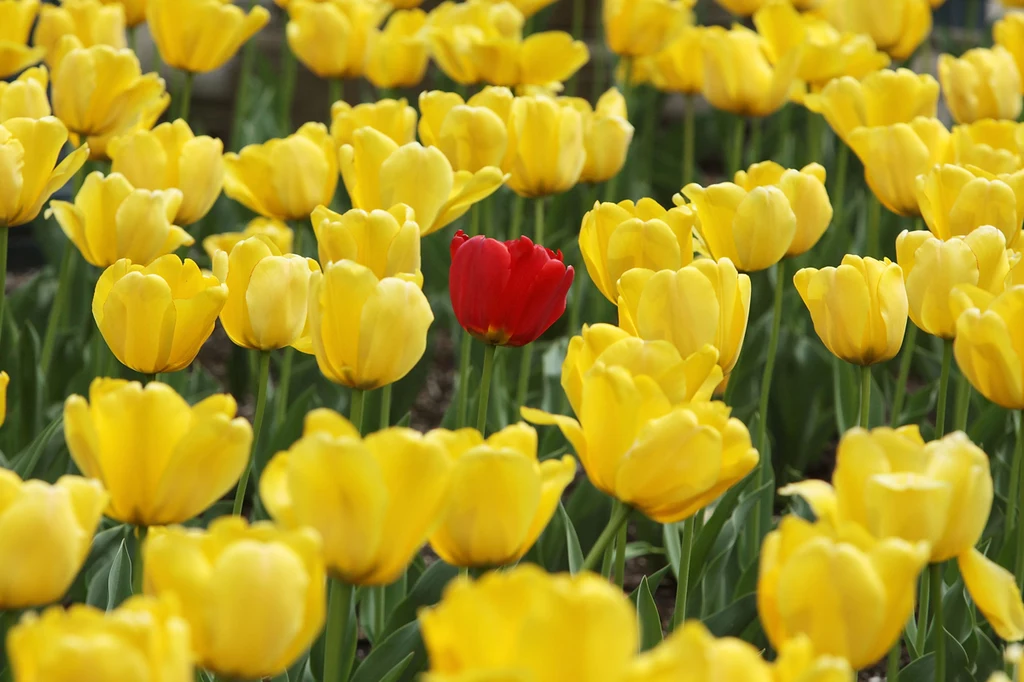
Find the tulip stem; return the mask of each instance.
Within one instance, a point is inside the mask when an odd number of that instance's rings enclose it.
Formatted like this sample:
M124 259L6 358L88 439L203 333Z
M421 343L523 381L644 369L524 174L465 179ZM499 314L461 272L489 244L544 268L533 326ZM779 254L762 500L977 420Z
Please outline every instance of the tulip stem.
M387 429L390 425L393 385L390 383L381 388L380 411L380 430Z
M879 200L872 193L869 199L867 230L865 245L865 252L867 256L874 258L880 258L880 230L882 206Z
M821 159L822 136L822 125L823 117L819 114L807 110L807 115L808 159L807 163L813 163Z
M733 128L727 160L727 166L726 170L730 180L735 172L741 169L745 127L746 122L744 117L740 116L735 116L733 122Z
M933 629L935 636L935 674L934 678L936 682L946 682L945 671L945 652L946 646L943 613L943 590L942 563L933 563L929 566L932 608L934 616Z
M332 578L330 582L328 610L325 637L325 649L323 682L346 682L349 676L350 668L345 665L345 640L347 635L348 623L352 608L353 587L337 579Z
M1024 499L1014 499L1017 504L1016 514L1017 538L1015 565L1015 576L1018 587L1024 584ZM1013 468L1020 476L1024 476L1024 410L1018 414L1016 446L1015 451ZM1018 481L1017 495L1024 497L1024 486Z
M898 378L896 386L890 423L892 427L898 426L901 420L902 412L906 394L907 383L916 347L918 327L910 321L905 337L900 361Z
M898 638L888 655L886 682L897 682L899 675L902 650L901 642Z
M924 654L924 649L927 635L930 594L929 583L930 585L930 572L924 571L920 574L919 583L918 607L917 622L917 633L916 637L915 648L919 656Z
M143 588L143 575L144 567L142 550L148 531L148 527L144 526L137 526L135 530L136 538L136 542L134 548L134 555L132 558L132 595L138 595L142 594Z
M835 229L842 229L842 222L845 217L844 210L845 206L846 186L847 173L849 164L849 147L841 140L837 139L836 143L838 147L836 158L835 182L833 190L832 204L834 209L833 222Z
M488 406L491 388L491 384L494 368L494 363L497 346L489 344L484 347L484 364L482 372L476 424L477 429L482 435L486 435L486 428L488 413Z
M952 361L952 340L943 340L943 352L940 371L939 388L936 410L935 439L938 439L945 435L945 427L948 390L950 369Z
M522 196L516 195L513 204L513 211L508 239L513 240L518 239L521 235L521 230L525 199Z
M522 350L516 397L516 405L521 407L527 402L531 374L533 349L534 343L529 343ZM545 197L539 197L534 202L535 217L534 230L534 243L541 246L545 238Z
M460 353L457 413L457 428L467 427L469 396L470 392L469 377L471 362L473 338L468 331L463 330Z
M767 423L770 392L780 333L785 277L785 261L781 260L776 266L776 277L774 297L772 325L759 398L758 443L759 459L755 489L759 489L764 485L771 462L768 453L768 440ZM763 501L759 499L755 506L753 527L756 546L759 546L762 537L760 523L764 511L761 507Z
M281 83L279 109L279 122L283 135L288 135L291 131L291 112L293 103L297 73L297 61L287 41L282 41L280 61L281 75L280 73Z
M689 568L696 521L694 517L690 517L683 522L682 529L682 536L680 550L680 559L678 571L675 605L672 622L672 630L678 629L685 621L689 587Z
M275 404L273 424L276 429L284 422L287 412L290 386L295 350L292 346L284 349L282 364L275 393Z
M7 264L8 258L9 229L3 221L0 221L0 337L2 335L6 293L5 294Z
M353 388L351 391L349 420L361 435L363 432L363 416L365 404L365 391L360 389Z
M860 416L859 425L866 429L870 427L870 404L872 384L871 365L862 365L861 370L860 405Z
M953 431L964 431L967 425L969 414L972 389L967 379L961 371L958 375L956 400L954 410L954 414Z
M1008 544L1014 528L1020 533L1020 524L1021 520L1018 516L1017 504L1021 488L1022 452L1021 426L1018 422L1013 428L1018 435L1011 468L1005 518L1003 538L1004 545ZM1024 550L1018 541L1017 561L1015 566L1022 566L1021 562L1024 558L1021 554ZM1011 413L1011 418L1024 419L1024 413ZM1020 573L1015 569L1015 575Z
M74 273L75 257L74 258L76 247L68 241L65 245L59 268L57 289L49 313L46 331L41 351L40 367L44 376L48 376L54 353L57 335L71 289L71 282Z
M695 180L694 175L695 115L696 109L695 96L691 94L686 94L684 101L685 108L683 132L683 154L682 183L683 187Z
M256 55L256 44L254 39L250 39L243 49L239 76L236 88L233 116L229 147L230 151L237 151L240 145L242 128L246 120L246 99Z
M238 483L233 503L233 515L240 517L246 493L247 484L252 470L256 454L259 450L261 434L266 406L269 377L270 362L271 356L270 351L261 351L259 355L257 386L257 397L255 409L253 427L252 454L249 464L244 470Z
M340 78L332 78L328 80L329 112L334 103L344 100L344 81ZM329 114L329 124L331 121L331 115Z
M629 506L618 500L614 500L608 523L585 558L580 570L587 571L593 571L604 554L605 550L615 537L620 528L624 526L631 510Z
M194 79L194 73L189 71L185 71L179 95L180 103L179 101L178 118L183 120L187 123L189 119Z
M621 589L624 584L626 556L626 547L628 539L628 529L627 524L623 523L620 527L617 533L615 547L614 576L614 583Z

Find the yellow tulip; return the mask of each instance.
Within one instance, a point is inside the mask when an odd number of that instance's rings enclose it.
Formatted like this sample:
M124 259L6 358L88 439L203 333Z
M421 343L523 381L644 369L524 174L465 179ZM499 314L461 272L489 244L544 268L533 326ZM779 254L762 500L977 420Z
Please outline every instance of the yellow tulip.
M715 0L715 2L734 16L743 17L750 16L754 14L765 5L766 0Z
M506 40L521 41L524 18L521 12L508 2L493 3L489 0L473 0L457 3L446 0L431 12L428 18L427 33L433 59L446 75L461 85L473 85L482 79L479 63L472 47L478 42L492 40Z
M23 117L35 119L39 119L52 115L47 93L49 79L46 67L27 68L16 80L9 82L0 81L0 124L10 119Z
M63 121L72 132L83 136L104 135L119 127L165 95L165 82L156 73L142 74L138 58L131 50L114 48L104 45L85 48L73 36L65 36L60 41L53 61L52 80L52 98L54 114Z
M58 43L64 35L74 35L83 46L105 45L118 49L123 49L127 47L125 11L120 4L103 4L98 0L62 0L60 5L43 4L33 36L33 44L47 51L46 62L52 67L58 52Z
M963 166L975 166L994 174L1011 174L1024 168L1024 151L1021 146L1023 125L1014 121L981 120L974 123L954 126L952 131L948 162Z
M589 61L589 50L585 42L573 39L572 35L563 31L546 31L529 35L524 39L499 37L474 41L470 47L470 54L476 63L480 79L492 85L512 87L524 87L531 86L548 87L562 83L570 78Z
M6 420L7 412L7 391L10 379L9 374L5 371L0 371L0 427L2 427Z
M756 33L738 25L729 30L719 27L708 27L702 40L703 60L703 94L713 107L743 116L763 117L774 113L786 103L796 78L801 56L801 50L790 51L773 66L765 54L764 39Z
M204 251L212 261L218 251L225 251L230 253L234 246L244 239L256 236L264 236L272 242L281 253L290 253L293 247L294 235L293 230L285 224L273 219L258 217L248 223L242 232L235 232L216 234L205 238L202 243Z
M439 91L421 92L419 100L422 115L419 125L420 140L426 145L439 148L455 170L475 173L487 167L501 167L505 160L508 149L508 132L506 124L514 98L510 90L502 87L493 87L475 95L465 102L459 94Z
M267 523L248 524L239 517L222 517L212 522L207 530L178 528L153 528L143 547L145 593L176 596L192 631L192 648L201 666L224 678L257 679L280 674L311 646L325 623L326 583L319 536L310 529L282 531Z
M205 136L196 137L186 121L179 119L171 123L164 123L151 130L140 130L110 142L109 149L113 173L122 173L134 187L150 190L165 190L174 188L181 191L183 199L173 220L182 225L189 225L198 221L207 214L220 194L224 182L223 143L218 139Z
M365 71L367 79L377 88L416 87L422 81L428 65L429 51L426 36L427 14L418 8L396 11L390 16L383 30L373 30L368 37Z
M995 43L1010 52L1018 68L1018 72L1024 72L1024 16L1017 12L1008 12L993 24L993 38ZM1020 92L1024 92L1024 79L1022 79Z
M583 120L578 110L545 96L525 96L516 98L512 105L508 123L509 139L505 165L511 176L508 181L509 187L522 197L538 197L567 192L578 182L586 162Z
M859 80L850 76L845 76L831 81L818 93L811 93L804 97L803 104L811 111L822 114L833 130L842 139L848 143L850 134L854 129L862 127L872 128L910 122L919 117L934 118L937 113L937 104L939 96L939 83L929 74L918 74L905 68L893 70L885 69L874 72Z
M426 438L446 452L452 463L450 488L440 522L430 536L431 547L448 564L463 567L495 567L515 563L532 547L557 510L561 496L576 474L576 461L570 456L537 462L537 433L531 426L520 422L493 434L485 440L479 431L470 428L453 431L438 429L427 434Z
M582 98L562 98L561 101L577 109L582 117L584 144L586 155L584 166L579 181L592 183L605 182L618 174L624 166L635 129L628 120L625 97L614 87L599 97L596 106L592 108L588 101Z
M80 252L86 261L95 266L105 268L124 258L140 265L148 265L158 258L194 243L194 239L180 227L172 223L182 199L181 191L174 189L152 191L134 188L123 175L113 173L105 178L99 170L87 176L73 203L53 200L46 216L53 215L66 235Z
M323 273L314 273L311 280L308 312L313 349L321 372L331 381L360 390L370 390L398 381L414 367L425 351L427 331L434 318L427 298L410 276L378 278L369 267L347 260L325 264Z
M646 62L646 66L638 61L635 66L649 69L651 82L660 90L690 94L700 93L704 89L703 41L707 29L701 26L687 26L681 30L663 49L641 60Z
M883 362L895 357L902 345L908 316L908 300L901 267L887 259L883 261L846 254L838 268L828 267L821 269L803 268L794 275L793 282L811 316L815 331L828 350L841 359L862 366Z
M487 0L488 2L499 3L507 1L523 14L524 18L529 18L541 10L557 1L555 0Z
M1024 173L1014 178L993 176L976 169L976 173L956 165L941 165L918 177L916 182L917 198L921 214L932 234L942 240L968 235L978 227L986 225L993 226L1001 232L1008 246L1012 246L1020 235L1021 221L1024 216L1018 209L1018 203L1024 199ZM1016 195L1016 189L1020 190L1021 198Z
M849 134L848 143L864 165L866 181L877 199L892 212L905 216L920 215L915 189L917 177L928 172L934 165L943 161L948 153L950 134L938 119L918 117L909 123L900 123L884 126L857 128Z
M337 152L333 141L323 124L310 122L288 137L246 146L238 154L229 153L224 156L226 171L224 189L226 195L262 216L282 220L305 220L318 205L331 203L337 186L338 169Z
M343 417L328 409L317 409L306 415L303 435L289 450L276 454L267 465L259 484L260 495L271 516L285 528L313 527L324 538L323 552L329 572L347 583L362 585L387 585L398 579L424 543L444 508L451 466L442 445L410 429L394 427L361 438L357 429Z
M690 10L696 0L603 0L602 15L606 44L616 54L627 57L640 57L653 54L661 50L677 31L688 24L691 16Z
M100 484L77 476L63 476L53 485L37 480L24 481L13 471L0 468L0 549L9 557L17 557L18 561L6 561L0 569L0 609L18 609L44 605L60 600L68 590L89 554L94 533L99 523L108 498Z
M397 10L408 10L416 8L422 4L423 0L391 0L390 4ZM287 4L288 0L284 0L284 4Z
M752 272L765 269L780 261L790 250L797 235L797 217L786 193L779 187L772 185L760 186L756 184L763 174L752 169L752 178L738 174L736 179L751 187L726 182L704 188L695 183L688 184L681 192L691 200L698 219L696 228L703 242L714 259L729 258L741 271ZM790 176L789 190L795 193L800 179ZM676 195L673 200L680 206L683 202L682 196Z
M311 220L318 245L319 259L323 265L347 259L368 267L378 279L401 276L422 286L419 226L416 222L412 208L399 204L386 211L377 209L369 212L358 209L352 209L344 214L339 214L323 206L318 207L313 212Z
M435 148L422 146L415 142L400 146L385 135L371 128L363 127L354 132L352 145L343 145L338 152L342 178L351 198L353 207L365 210L388 209L397 204L405 204L413 208L422 236L438 231L466 213L471 206L494 193L503 184L504 176L497 167L485 167L475 173L463 170L455 171L443 153ZM318 202L328 205L330 200Z
M203 274L193 260L181 261L175 254L159 257L145 268L126 259L118 261L104 271L97 282L92 303L93 316L108 346L121 363L141 373L150 374L178 371L191 364L203 344L213 331L216 320L228 297L227 287L211 275Z
M398 100L384 99L369 103L362 103L353 107L343 100L333 103L331 109L331 126L330 131L336 146L352 144L354 131L359 128L366 127L373 128L387 136L399 145L410 143L416 140L417 113L404 97Z
M777 529L768 534L761 549L757 591L759 615L769 640L777 646L797 635L806 635L819 653L846 658L854 668L868 667L883 657L899 637L907 620L913 614L916 579L928 559L929 550L927 542L914 543L895 538L876 540L860 527L850 524L837 528L826 522L811 523L794 516L785 516Z
M1020 339L1020 316L1024 310L1024 286L1017 285L994 297L987 292L972 288L963 288L954 291L952 300L958 314L954 352L959 368L975 389L989 400L1007 409L1024 409L1024 351Z
M146 7L149 0L99 0L105 4L116 4L121 5L124 9L126 22L128 27L134 27L146 21Z
M66 610L62 604L50 607L40 615L30 611L11 631L8 638L9 656L14 679L20 682L74 682L91 678L111 680L160 680L164 682L187 682L194 679L189 627L172 600L137 596L127 599L118 609L108 612L83 604L75 604Z
M34 220L50 196L65 185L85 163L89 152L88 145L82 145L57 163L59 154L68 140L68 130L62 122L52 116L39 119L15 118L0 124L0 177L6 178L0 193L0 227L14 227Z
M709 344L719 352L718 364L727 377L737 362L746 331L750 304L750 280L747 275L738 273L732 262L726 258L716 261L701 258L675 272L665 270L658 272L638 268L625 272L618 283L619 326L634 336L647 340L664 340L673 344L684 359Z
M600 576L591 573L550 575L534 565L524 564L507 571L489 572L475 582L460 577L448 584L438 605L419 611L418 618L430 665L423 682L456 682L462 680L526 680L546 682L557 680L585 680L589 682L620 682L636 655L638 626L633 604L621 591Z
M696 214L687 206L665 209L653 199L645 198L635 204L628 200L618 203L598 203L584 216L579 236L580 249L590 277L602 294L613 303L617 302L617 284L624 273L634 268L646 268L653 271L676 270L692 262L694 250L692 232L696 222Z
M270 12L259 4L254 5L247 14L239 7L224 0L147 0L146 16L151 35L163 62L169 66L195 73L205 73L221 67L238 52L240 48L270 21Z
M939 55L938 72L947 105L954 119L959 123L970 123L983 119L1018 119L1022 109L1021 76L1012 54L999 45L991 49L975 48L967 51L959 58L946 54Z
M236 404L230 395L222 394L211 396L192 407L168 385L153 381L144 388L140 383L99 377L91 382L88 399L74 394L66 400L64 408L65 436L72 459L85 476L103 482L110 498L105 514L121 522L142 526L182 523L202 513L234 486L249 460L252 430L247 419L235 418Z
M286 31L288 45L299 61L320 78L357 78L363 76L368 36L383 20L390 10L390 4L371 0L331 0L327 3L310 0L294 0L288 4L289 20Z
M885 50L893 59L906 60L928 36L932 27L932 11L928 0L826 0L822 9L825 17L842 32L868 35L880 49Z
M18 73L42 60L46 54L46 50L40 46L32 47L28 45L30 33L39 11L40 0L0 0L0 79L5 79Z
M121 116L113 129L101 135L93 135L86 137L90 148L90 160L99 161L109 161L108 147L116 138L128 136L136 132L149 131L156 125L171 103L171 94L164 92L158 97L146 100L139 105L136 109L127 111Z

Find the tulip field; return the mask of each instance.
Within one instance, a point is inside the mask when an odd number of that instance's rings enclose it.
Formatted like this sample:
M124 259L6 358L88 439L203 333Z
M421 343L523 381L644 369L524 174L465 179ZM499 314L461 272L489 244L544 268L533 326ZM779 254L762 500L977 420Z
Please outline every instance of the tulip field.
M1024 1L1005 0L0 0L0 682L1020 682L1024 673L1024 43Z

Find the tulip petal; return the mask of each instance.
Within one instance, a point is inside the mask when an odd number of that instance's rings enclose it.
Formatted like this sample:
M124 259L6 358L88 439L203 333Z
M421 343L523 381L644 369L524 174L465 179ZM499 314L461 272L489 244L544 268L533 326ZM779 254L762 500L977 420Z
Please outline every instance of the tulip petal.
M1019 589L1012 573L991 561L977 550L973 548L958 557L958 565L968 591L978 608L992 626L998 636L1006 641L1019 641L1024 639L1024 607Z

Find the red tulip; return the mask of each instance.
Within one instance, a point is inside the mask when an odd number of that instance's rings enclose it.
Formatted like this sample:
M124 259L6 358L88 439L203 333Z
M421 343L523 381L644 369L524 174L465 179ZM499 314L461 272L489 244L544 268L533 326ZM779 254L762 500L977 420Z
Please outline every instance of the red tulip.
M460 229L451 243L450 294L454 312L461 326L473 336L489 344L508 346L524 346L536 340L565 312L566 297L574 276L574 268L565 266L561 251L556 253L523 237L513 241L503 242L481 236L470 238Z

